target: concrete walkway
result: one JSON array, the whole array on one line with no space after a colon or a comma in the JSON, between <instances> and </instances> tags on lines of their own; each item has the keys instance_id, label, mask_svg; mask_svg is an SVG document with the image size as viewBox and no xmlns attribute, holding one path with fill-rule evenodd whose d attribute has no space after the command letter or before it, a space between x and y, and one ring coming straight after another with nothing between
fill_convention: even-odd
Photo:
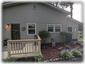
<instances>
[{"instance_id":1,"label":"concrete walkway","mask_svg":"<svg viewBox=\"0 0 85 64\"><path fill-rule=\"evenodd\" d=\"M7 47L6 46L2 48L2 59L7 59L8 57Z\"/></svg>"}]
</instances>

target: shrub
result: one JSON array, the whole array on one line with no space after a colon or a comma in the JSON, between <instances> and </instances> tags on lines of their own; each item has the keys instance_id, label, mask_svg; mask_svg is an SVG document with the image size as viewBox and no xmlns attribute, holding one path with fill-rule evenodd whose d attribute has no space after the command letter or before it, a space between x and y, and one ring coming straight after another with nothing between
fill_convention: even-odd
<instances>
[{"instance_id":1,"label":"shrub","mask_svg":"<svg viewBox=\"0 0 85 64\"><path fill-rule=\"evenodd\" d=\"M64 32L60 32L61 40L64 42L70 42L72 39L72 34L70 33Z\"/></svg>"},{"instance_id":2,"label":"shrub","mask_svg":"<svg viewBox=\"0 0 85 64\"><path fill-rule=\"evenodd\" d=\"M40 30L39 35L42 39L46 39L46 38L50 37L50 33L47 31L41 31Z\"/></svg>"},{"instance_id":3,"label":"shrub","mask_svg":"<svg viewBox=\"0 0 85 64\"><path fill-rule=\"evenodd\" d=\"M79 50L76 50L72 51L73 56L76 57L81 57L82 54L81 53Z\"/></svg>"},{"instance_id":4,"label":"shrub","mask_svg":"<svg viewBox=\"0 0 85 64\"><path fill-rule=\"evenodd\" d=\"M67 60L71 59L73 56L71 52L67 51L63 52L63 54L61 54L62 59Z\"/></svg>"},{"instance_id":5,"label":"shrub","mask_svg":"<svg viewBox=\"0 0 85 64\"><path fill-rule=\"evenodd\" d=\"M7 38L3 40L3 46L7 46L7 44L8 38Z\"/></svg>"},{"instance_id":6,"label":"shrub","mask_svg":"<svg viewBox=\"0 0 85 64\"><path fill-rule=\"evenodd\" d=\"M81 48L79 50L83 55L83 49Z\"/></svg>"},{"instance_id":7,"label":"shrub","mask_svg":"<svg viewBox=\"0 0 85 64\"><path fill-rule=\"evenodd\" d=\"M37 61L43 61L44 60L42 56L36 56L35 59Z\"/></svg>"}]
</instances>

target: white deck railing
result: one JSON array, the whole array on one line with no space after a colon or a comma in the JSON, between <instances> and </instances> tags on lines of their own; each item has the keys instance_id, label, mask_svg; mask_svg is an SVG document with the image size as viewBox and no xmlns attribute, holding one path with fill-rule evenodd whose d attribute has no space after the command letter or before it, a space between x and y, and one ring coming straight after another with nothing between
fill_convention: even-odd
<instances>
[{"instance_id":1,"label":"white deck railing","mask_svg":"<svg viewBox=\"0 0 85 64\"><path fill-rule=\"evenodd\" d=\"M19 57L23 57L36 56L41 55L41 40L39 36L38 37L37 39L29 39L15 40L10 40L6 41L8 42L7 49L8 47L8 56L9 58L12 57L16 57L14 58Z\"/></svg>"}]
</instances>

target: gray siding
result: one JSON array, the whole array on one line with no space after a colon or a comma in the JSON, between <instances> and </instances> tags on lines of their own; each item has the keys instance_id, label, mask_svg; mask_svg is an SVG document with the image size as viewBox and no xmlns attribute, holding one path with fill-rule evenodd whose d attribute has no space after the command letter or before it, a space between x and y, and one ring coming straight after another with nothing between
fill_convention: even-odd
<instances>
[{"instance_id":1,"label":"gray siding","mask_svg":"<svg viewBox=\"0 0 85 64\"><path fill-rule=\"evenodd\" d=\"M3 25L9 23L19 23L20 25L20 29L23 27L26 27L26 30L24 31L20 30L21 33L21 39L30 38L34 37L32 36L34 35L27 35L27 23L35 23L36 25L36 29L37 33L42 30L47 30L47 24L62 24L62 31L67 31L67 26L70 25L73 27L73 34L75 32L75 28L77 28L77 23L72 22L71 23L67 17L66 19L66 15L55 10L51 8L50 7L43 4L36 4L36 8L33 8L33 4L25 4L27 5L23 5L12 7L7 8L3 10ZM51 33L51 38L55 38L53 39L57 42L60 42L59 33ZM6 38L11 39L11 35L10 32L7 32L3 30L3 38L5 39ZM75 38L77 37L73 35L73 38Z\"/></svg>"}]
</instances>

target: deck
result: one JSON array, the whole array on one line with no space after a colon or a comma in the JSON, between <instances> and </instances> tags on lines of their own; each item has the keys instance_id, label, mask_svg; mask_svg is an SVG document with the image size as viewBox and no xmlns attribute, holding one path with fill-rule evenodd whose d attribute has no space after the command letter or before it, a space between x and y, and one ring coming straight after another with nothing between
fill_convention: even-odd
<instances>
[{"instance_id":1,"label":"deck","mask_svg":"<svg viewBox=\"0 0 85 64\"><path fill-rule=\"evenodd\" d=\"M40 56L41 55L42 57L41 50L41 40L39 36L38 35L36 39L28 39L14 40L10 40L6 41L9 43L7 43L7 47L2 47L4 48L2 53L3 55L3 57L2 55L3 59L16 58L28 57L35 56Z\"/></svg>"}]
</instances>

